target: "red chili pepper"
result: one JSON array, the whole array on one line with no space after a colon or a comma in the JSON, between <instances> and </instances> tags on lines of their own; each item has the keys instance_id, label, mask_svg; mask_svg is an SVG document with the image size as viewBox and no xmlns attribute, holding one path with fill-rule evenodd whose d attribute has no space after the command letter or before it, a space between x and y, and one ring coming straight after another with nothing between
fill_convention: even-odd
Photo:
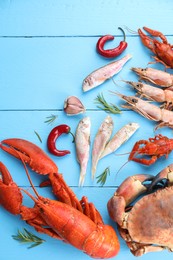
<instances>
[{"instance_id":1,"label":"red chili pepper","mask_svg":"<svg viewBox=\"0 0 173 260\"><path fill-rule=\"evenodd\" d=\"M72 135L74 139L74 135L70 132L71 128L67 125L63 124L63 125L56 126L56 127L52 129L48 137L47 141L47 145L48 149L50 152L51 153L57 156L63 156L70 153L70 151L68 150L58 150L56 147L56 141L59 136L65 133L66 134L70 134L68 133L72 134ZM73 141L74 143L74 140Z\"/></svg>"},{"instance_id":2,"label":"red chili pepper","mask_svg":"<svg viewBox=\"0 0 173 260\"><path fill-rule=\"evenodd\" d=\"M117 48L109 49L105 50L104 47L105 43L110 40L113 40L114 38L114 36L112 35L106 35L101 37L98 41L96 47L99 54L107 58L112 58L116 57L122 53L127 47L128 44L127 43L125 40L126 38L124 30L122 28L118 27L118 29L120 29L123 33L124 37L124 41L121 41L119 45L119 46L115 47Z\"/></svg>"}]
</instances>

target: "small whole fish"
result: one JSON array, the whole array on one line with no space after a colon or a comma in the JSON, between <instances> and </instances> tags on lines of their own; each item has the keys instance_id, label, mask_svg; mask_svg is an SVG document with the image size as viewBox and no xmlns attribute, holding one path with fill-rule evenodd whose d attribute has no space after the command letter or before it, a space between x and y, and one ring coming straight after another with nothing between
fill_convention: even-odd
<instances>
[{"instance_id":1,"label":"small whole fish","mask_svg":"<svg viewBox=\"0 0 173 260\"><path fill-rule=\"evenodd\" d=\"M111 153L115 152L117 149L131 137L139 127L139 124L135 123L129 123L121 128L113 137L107 144L105 148L100 156L100 159Z\"/></svg>"},{"instance_id":2,"label":"small whole fish","mask_svg":"<svg viewBox=\"0 0 173 260\"><path fill-rule=\"evenodd\" d=\"M106 145L109 140L113 130L113 121L111 117L111 116L108 115L104 120L99 128L98 132L97 133L93 144L92 155L92 179L94 179L95 174L97 165L100 157Z\"/></svg>"},{"instance_id":3,"label":"small whole fish","mask_svg":"<svg viewBox=\"0 0 173 260\"><path fill-rule=\"evenodd\" d=\"M80 165L80 171L79 186L83 186L87 169L88 162L89 158L90 144L90 138L91 122L89 117L86 117L81 120L80 120L76 130L75 136L75 140L76 148L77 159Z\"/></svg>"},{"instance_id":4,"label":"small whole fish","mask_svg":"<svg viewBox=\"0 0 173 260\"><path fill-rule=\"evenodd\" d=\"M84 79L82 87L84 92L88 91L98 86L103 83L108 79L112 77L120 72L127 61L132 58L132 55L128 54L127 55L123 57L123 58L116 61L110 63L94 71L90 74Z\"/></svg>"}]
</instances>

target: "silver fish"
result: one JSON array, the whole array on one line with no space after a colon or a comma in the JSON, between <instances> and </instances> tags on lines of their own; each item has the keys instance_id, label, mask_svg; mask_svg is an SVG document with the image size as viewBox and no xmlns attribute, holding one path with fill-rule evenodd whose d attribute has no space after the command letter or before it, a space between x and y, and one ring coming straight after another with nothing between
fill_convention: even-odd
<instances>
[{"instance_id":1,"label":"silver fish","mask_svg":"<svg viewBox=\"0 0 173 260\"><path fill-rule=\"evenodd\" d=\"M128 54L122 58L121 59L110 63L94 71L90 74L84 79L82 87L84 92L88 91L98 86L104 82L108 79L112 77L116 74L120 72L127 61L132 58L132 54Z\"/></svg>"},{"instance_id":2,"label":"silver fish","mask_svg":"<svg viewBox=\"0 0 173 260\"><path fill-rule=\"evenodd\" d=\"M88 162L89 158L90 144L90 138L91 122L89 117L86 117L81 120L80 121L78 125L76 130L75 139L76 149L77 159L80 165L80 171L79 186L83 186L87 169Z\"/></svg>"},{"instance_id":3,"label":"silver fish","mask_svg":"<svg viewBox=\"0 0 173 260\"><path fill-rule=\"evenodd\" d=\"M97 133L93 144L92 155L92 179L94 179L97 165L100 157L106 145L109 140L113 130L113 121L111 117L112 116L107 116L104 120L99 128L98 132Z\"/></svg>"},{"instance_id":4,"label":"silver fish","mask_svg":"<svg viewBox=\"0 0 173 260\"><path fill-rule=\"evenodd\" d=\"M135 123L129 123L121 128L113 137L107 144L103 152L100 157L100 159L111 153L115 152L117 149L131 137L139 127L139 124Z\"/></svg>"}]
</instances>

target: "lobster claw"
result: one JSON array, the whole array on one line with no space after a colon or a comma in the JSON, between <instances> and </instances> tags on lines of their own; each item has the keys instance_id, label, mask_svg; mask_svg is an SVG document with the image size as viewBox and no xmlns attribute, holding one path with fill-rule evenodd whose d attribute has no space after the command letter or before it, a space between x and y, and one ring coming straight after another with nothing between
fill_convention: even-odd
<instances>
[{"instance_id":1,"label":"lobster claw","mask_svg":"<svg viewBox=\"0 0 173 260\"><path fill-rule=\"evenodd\" d=\"M16 215L20 213L20 210L22 202L22 195L20 190L16 183L14 183L12 178L9 172L5 166L1 161L0 163L0 171L2 178L1 176L0 183L0 203L5 209L11 213Z\"/></svg>"},{"instance_id":2,"label":"lobster claw","mask_svg":"<svg viewBox=\"0 0 173 260\"><path fill-rule=\"evenodd\" d=\"M138 29L138 33L144 46L151 50L154 54L155 52L153 39L152 38L147 36L147 35L143 33L141 29Z\"/></svg>"},{"instance_id":3,"label":"lobster claw","mask_svg":"<svg viewBox=\"0 0 173 260\"><path fill-rule=\"evenodd\" d=\"M56 173L58 172L58 168L56 165L48 156L44 151L36 145L26 140L22 139L14 138L10 138L12 139L6 139L0 142L0 148L18 159L22 160L29 165L32 170L40 174L47 175L47 174Z\"/></svg>"},{"instance_id":4,"label":"lobster claw","mask_svg":"<svg viewBox=\"0 0 173 260\"><path fill-rule=\"evenodd\" d=\"M58 168L56 165L48 156L43 150L36 145L26 140L22 139L14 138L10 138L12 139L8 139L1 141L0 146L0 148L13 156L18 159L23 161L27 164L28 164L31 169L39 174L44 175L48 175L49 180L45 182L51 184L53 189L53 193L57 196L59 200L78 209L79 211L83 211L80 202L77 198L73 191L71 190L65 182L61 174L58 173ZM41 185L42 187L47 185L41 184Z\"/></svg>"}]
</instances>

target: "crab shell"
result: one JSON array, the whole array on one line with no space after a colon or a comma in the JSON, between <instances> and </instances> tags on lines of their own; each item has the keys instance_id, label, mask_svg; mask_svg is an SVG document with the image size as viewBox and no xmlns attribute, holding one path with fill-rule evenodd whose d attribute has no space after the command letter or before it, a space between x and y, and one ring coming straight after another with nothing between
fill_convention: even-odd
<instances>
[{"instance_id":1,"label":"crab shell","mask_svg":"<svg viewBox=\"0 0 173 260\"><path fill-rule=\"evenodd\" d=\"M134 241L140 243L150 244L154 244L166 247L173 250L173 210L171 204L173 207L173 187L168 187L151 194L147 195L141 199L133 206L131 211L129 212L127 222L128 232L133 242Z\"/></svg>"},{"instance_id":2,"label":"crab shell","mask_svg":"<svg viewBox=\"0 0 173 260\"><path fill-rule=\"evenodd\" d=\"M110 216L118 225L118 229L122 237L126 242L132 253L136 256L140 256L148 252L156 251L160 251L166 249L173 251L173 186L162 188L150 194L146 194L148 185L143 185L144 180L149 180L149 175L144 175L142 174L129 177L123 182L117 190L112 198L108 202L108 211ZM152 178L160 181L160 176L165 179L170 173L171 179L173 178L173 165L169 166L158 174L155 179L153 175ZM138 200L133 206L127 207L134 200L138 197ZM139 195L143 194L144 192L146 195L139 199Z\"/></svg>"}]
</instances>

